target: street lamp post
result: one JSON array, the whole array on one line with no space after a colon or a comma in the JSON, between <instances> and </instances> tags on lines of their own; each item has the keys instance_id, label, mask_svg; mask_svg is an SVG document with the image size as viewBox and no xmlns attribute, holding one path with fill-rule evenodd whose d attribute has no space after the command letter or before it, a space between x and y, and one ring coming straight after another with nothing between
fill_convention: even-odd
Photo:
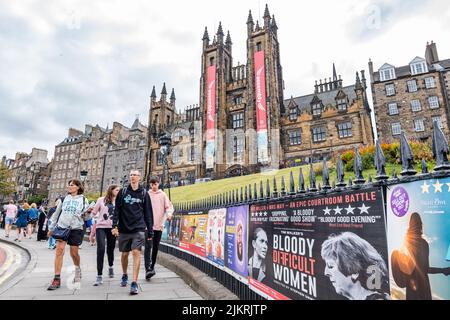
<instances>
[{"instance_id":1,"label":"street lamp post","mask_svg":"<svg viewBox=\"0 0 450 320\"><path fill-rule=\"evenodd\" d=\"M170 153L171 141L171 137L167 134L163 134L159 139L160 151L163 158L163 171L162 186L162 190L164 190L164 183L166 172L167 170L168 182L169 182L168 186L169 200L171 199L170 188L170 183L168 163L168 156Z\"/></svg>"}]
</instances>

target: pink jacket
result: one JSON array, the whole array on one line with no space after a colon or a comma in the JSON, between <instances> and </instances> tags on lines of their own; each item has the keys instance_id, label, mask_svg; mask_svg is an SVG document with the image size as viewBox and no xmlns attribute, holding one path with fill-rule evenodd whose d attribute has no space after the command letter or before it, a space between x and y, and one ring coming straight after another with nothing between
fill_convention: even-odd
<instances>
[{"instance_id":1,"label":"pink jacket","mask_svg":"<svg viewBox=\"0 0 450 320\"><path fill-rule=\"evenodd\" d=\"M91 216L97 219L96 229L97 228L112 228L112 214L110 217L108 206L106 206L104 201L104 197L100 197L97 201L95 206L92 212ZM104 218L104 215L106 215L107 219Z\"/></svg>"},{"instance_id":2,"label":"pink jacket","mask_svg":"<svg viewBox=\"0 0 450 320\"><path fill-rule=\"evenodd\" d=\"M162 190L158 190L156 193L151 190L148 191L151 200L153 213L153 219L154 223L153 230L163 231L164 227L165 219L166 219L165 214L167 212L168 217L171 217L174 211L173 206L166 194Z\"/></svg>"}]
</instances>

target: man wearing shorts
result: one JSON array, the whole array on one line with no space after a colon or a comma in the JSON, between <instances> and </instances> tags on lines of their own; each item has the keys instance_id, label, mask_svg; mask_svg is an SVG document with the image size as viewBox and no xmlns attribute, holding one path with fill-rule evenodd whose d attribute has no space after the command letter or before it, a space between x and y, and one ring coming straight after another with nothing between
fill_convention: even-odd
<instances>
[{"instance_id":1,"label":"man wearing shorts","mask_svg":"<svg viewBox=\"0 0 450 320\"><path fill-rule=\"evenodd\" d=\"M141 256L141 249L145 244L146 236L145 231L148 230L147 236L147 240L153 239L153 216L151 200L146 190L139 184L140 180L140 172L137 170L131 170L130 175L131 184L120 190L116 198L112 229L112 234L118 238L119 246L119 250L122 254L121 259L123 274L121 281L121 287L127 286L128 278L127 270L128 268L128 258L130 250L133 256L133 280L131 284L130 293L132 295L138 294L138 288L137 281L139 273Z\"/></svg>"}]
</instances>

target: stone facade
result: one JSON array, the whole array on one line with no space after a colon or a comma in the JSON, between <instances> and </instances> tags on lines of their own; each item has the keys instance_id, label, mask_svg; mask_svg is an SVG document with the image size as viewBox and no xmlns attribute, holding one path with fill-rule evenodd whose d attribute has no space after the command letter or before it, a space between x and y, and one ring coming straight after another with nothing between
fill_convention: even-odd
<instances>
[{"instance_id":1,"label":"stone facade","mask_svg":"<svg viewBox=\"0 0 450 320\"><path fill-rule=\"evenodd\" d=\"M12 174L8 181L15 183L15 193L3 198L1 202L5 202L9 198L21 202L30 196L41 195L47 195L49 186L50 174L52 164L47 160L48 152L45 150L33 148L31 154L24 153L20 152L16 153L15 159L7 161L5 163Z\"/></svg>"},{"instance_id":2,"label":"stone facade","mask_svg":"<svg viewBox=\"0 0 450 320\"><path fill-rule=\"evenodd\" d=\"M72 179L79 179L80 175L80 157L84 132L70 128L68 134L68 136L60 143L55 147L50 183L49 196L49 202L51 206L57 198L66 194L68 182Z\"/></svg>"},{"instance_id":3,"label":"stone facade","mask_svg":"<svg viewBox=\"0 0 450 320\"><path fill-rule=\"evenodd\" d=\"M366 81L363 70L361 71L362 79L359 78L359 72L356 76L356 84L343 87L343 80L337 76L333 65L333 80L320 80L320 84L315 84L315 93L308 95L289 99L285 101L288 112L282 119L282 139L281 143L284 149L285 158L284 160L285 166L293 166L306 163L323 159L325 157L330 157L333 153L373 143L373 133L370 115L371 111L366 97Z\"/></svg>"},{"instance_id":4,"label":"stone facade","mask_svg":"<svg viewBox=\"0 0 450 320\"><path fill-rule=\"evenodd\" d=\"M143 176L144 172L145 156L147 142L147 128L140 123L137 118L131 128L132 129L127 129L127 133L124 138L114 143L111 143L106 153L106 165L104 174L103 191L106 192L108 186L113 184L122 185L126 184L129 179L129 174L131 169L139 170Z\"/></svg>"},{"instance_id":5,"label":"stone facade","mask_svg":"<svg viewBox=\"0 0 450 320\"><path fill-rule=\"evenodd\" d=\"M360 79L358 74L354 85L343 87L333 67L333 80L317 83L313 94L285 100L278 37L278 25L266 6L262 22L254 21L250 11L247 21L247 59L246 64L233 65L232 42L229 32L225 38L221 22L212 42L206 27L203 37L199 106L188 108L182 115L176 112L174 89L168 103L165 83L161 94L161 98L158 102L154 87L152 92L149 115L149 138L150 144L148 149L146 175L147 179L153 174L162 175L162 160L159 154L159 136L163 133L170 133L173 150L168 159L171 180L174 185L177 180L181 183L194 182L194 178L210 177L215 179L257 172L270 168L294 165L312 158L321 159L334 151L373 143L372 126L366 92L366 79L362 70ZM264 52L266 91L268 147L268 162L258 158L257 119L255 80L255 53ZM210 66L215 66L215 89L216 101L215 120L214 164L212 169L207 169L206 163L207 99L207 73ZM320 140L314 141L313 136L314 128L324 126L324 131ZM320 114L313 114L313 105L320 105ZM292 136L294 131L299 136Z\"/></svg>"},{"instance_id":6,"label":"stone facade","mask_svg":"<svg viewBox=\"0 0 450 320\"><path fill-rule=\"evenodd\" d=\"M408 138L420 141L430 141L433 121L439 121L444 132L448 137L450 132L448 93L448 85L445 81L448 74L444 70L450 70L450 59L441 61L438 57L435 43L427 44L425 58L416 57L407 66L395 67L386 63L376 72L373 71L373 64L369 60L369 65L377 131L378 137L384 142L391 142L399 138L401 131L404 131Z\"/></svg>"}]
</instances>

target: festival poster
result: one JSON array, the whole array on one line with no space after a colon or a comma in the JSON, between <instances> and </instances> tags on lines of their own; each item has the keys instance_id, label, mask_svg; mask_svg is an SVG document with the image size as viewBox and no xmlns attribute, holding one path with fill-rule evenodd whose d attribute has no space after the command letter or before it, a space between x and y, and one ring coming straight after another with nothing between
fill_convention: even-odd
<instances>
[{"instance_id":1,"label":"festival poster","mask_svg":"<svg viewBox=\"0 0 450 320\"><path fill-rule=\"evenodd\" d=\"M205 241L206 245L206 257L210 260L219 265L223 267L224 265L224 258L225 228L227 208L222 208L220 209L215 209L209 210L208 217L208 221L207 232Z\"/></svg>"},{"instance_id":2,"label":"festival poster","mask_svg":"<svg viewBox=\"0 0 450 320\"><path fill-rule=\"evenodd\" d=\"M181 218L181 235L179 243L179 247L190 252L202 257L206 257L205 241L207 229L208 218L208 214L201 211L195 212L184 213Z\"/></svg>"},{"instance_id":3,"label":"festival poster","mask_svg":"<svg viewBox=\"0 0 450 320\"><path fill-rule=\"evenodd\" d=\"M171 220L166 219L161 237L161 241L165 243L171 244L177 246L179 245L180 229L180 223L181 215L178 213L174 213Z\"/></svg>"},{"instance_id":4,"label":"festival poster","mask_svg":"<svg viewBox=\"0 0 450 320\"><path fill-rule=\"evenodd\" d=\"M248 247L249 257L248 261L249 285L256 292L270 299L321 300L380 300L389 299L389 285L385 221L382 190L378 188L368 188L285 202L251 206Z\"/></svg>"},{"instance_id":5,"label":"festival poster","mask_svg":"<svg viewBox=\"0 0 450 320\"><path fill-rule=\"evenodd\" d=\"M211 169L214 167L215 149L215 141L216 119L216 66L214 65L208 67L207 71L206 96L206 124L207 128L206 135L206 169Z\"/></svg>"},{"instance_id":6,"label":"festival poster","mask_svg":"<svg viewBox=\"0 0 450 320\"><path fill-rule=\"evenodd\" d=\"M387 193L387 234L389 254L391 295L393 299L406 300L450 300L450 294L450 181L450 177L439 179L431 179L390 186Z\"/></svg>"},{"instance_id":7,"label":"festival poster","mask_svg":"<svg viewBox=\"0 0 450 320\"><path fill-rule=\"evenodd\" d=\"M264 51L259 51L254 53L255 67L255 89L256 105L257 137L258 159L259 162L268 162L268 137L267 114L266 89L265 70L265 66Z\"/></svg>"},{"instance_id":8,"label":"festival poster","mask_svg":"<svg viewBox=\"0 0 450 320\"><path fill-rule=\"evenodd\" d=\"M231 207L227 209L226 224L225 235L226 233L225 244L225 266L230 270L238 274L246 279L248 275L247 270L247 253L248 223L249 205L242 205L244 206Z\"/></svg>"}]
</instances>

